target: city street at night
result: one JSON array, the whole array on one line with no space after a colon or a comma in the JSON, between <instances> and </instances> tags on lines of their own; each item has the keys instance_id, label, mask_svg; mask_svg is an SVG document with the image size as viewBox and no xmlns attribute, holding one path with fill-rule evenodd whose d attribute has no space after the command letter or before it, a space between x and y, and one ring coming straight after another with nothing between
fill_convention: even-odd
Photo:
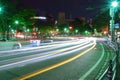
<instances>
[{"instance_id":1,"label":"city street at night","mask_svg":"<svg viewBox=\"0 0 120 80\"><path fill-rule=\"evenodd\" d=\"M60 43L50 45L37 47L33 49L33 48L22 49L18 50L12 50L8 52L4 51L1 53L0 62L0 78L3 80L8 80L8 79L12 80L16 79L20 80L24 80L28 79L33 80L51 80L55 79L60 80L71 80L69 79L76 80L86 80L90 79L90 80L94 79L98 79L102 74L100 73L103 72L108 64L108 62L114 55L112 52L112 50L104 44L99 42L96 43L96 41L92 39L93 40L86 38L85 39L81 39L65 41L61 41Z\"/></svg>"},{"instance_id":2,"label":"city street at night","mask_svg":"<svg viewBox=\"0 0 120 80\"><path fill-rule=\"evenodd\" d=\"M120 80L120 22L120 0L73 0L75 1L69 0L0 0L0 80Z\"/></svg>"}]
</instances>

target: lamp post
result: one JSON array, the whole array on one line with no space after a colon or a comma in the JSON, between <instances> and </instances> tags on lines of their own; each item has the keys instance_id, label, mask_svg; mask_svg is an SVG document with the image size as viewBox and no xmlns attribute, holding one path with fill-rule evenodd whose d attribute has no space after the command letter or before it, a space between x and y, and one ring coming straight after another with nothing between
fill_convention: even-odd
<instances>
[{"instance_id":1,"label":"lamp post","mask_svg":"<svg viewBox=\"0 0 120 80\"><path fill-rule=\"evenodd\" d=\"M116 42L115 33L115 31L114 20L116 9L117 5L118 7L118 2L116 0L112 1L110 8L110 18L111 16L110 25L110 33L112 41Z\"/></svg>"},{"instance_id":2,"label":"lamp post","mask_svg":"<svg viewBox=\"0 0 120 80\"><path fill-rule=\"evenodd\" d=\"M16 19L15 24L19 24L19 21L17 20Z\"/></svg>"},{"instance_id":3,"label":"lamp post","mask_svg":"<svg viewBox=\"0 0 120 80\"><path fill-rule=\"evenodd\" d=\"M14 23L17 25L20 24L19 23L18 19L17 21L16 19ZM16 32L17 30L17 26L16 27Z\"/></svg>"},{"instance_id":4,"label":"lamp post","mask_svg":"<svg viewBox=\"0 0 120 80\"><path fill-rule=\"evenodd\" d=\"M6 26L4 24L4 20L5 20L3 16L3 7L0 6L0 18L1 22L2 26L1 24L2 28L2 39L5 40L6 40Z\"/></svg>"},{"instance_id":5,"label":"lamp post","mask_svg":"<svg viewBox=\"0 0 120 80\"><path fill-rule=\"evenodd\" d=\"M2 7L0 7L0 13L2 11Z\"/></svg>"},{"instance_id":6,"label":"lamp post","mask_svg":"<svg viewBox=\"0 0 120 80\"><path fill-rule=\"evenodd\" d=\"M17 28L19 23L18 19L17 21L16 19L14 23L16 24L16 38L17 36L18 28Z\"/></svg>"}]
</instances>

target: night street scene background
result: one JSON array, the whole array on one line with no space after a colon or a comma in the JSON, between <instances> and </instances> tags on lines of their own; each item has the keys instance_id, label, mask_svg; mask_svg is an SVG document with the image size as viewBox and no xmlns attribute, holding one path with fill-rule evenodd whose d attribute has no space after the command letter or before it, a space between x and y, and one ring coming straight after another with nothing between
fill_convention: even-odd
<instances>
[{"instance_id":1,"label":"night street scene background","mask_svg":"<svg viewBox=\"0 0 120 80\"><path fill-rule=\"evenodd\" d=\"M0 0L0 80L120 80L120 40L120 0Z\"/></svg>"}]
</instances>

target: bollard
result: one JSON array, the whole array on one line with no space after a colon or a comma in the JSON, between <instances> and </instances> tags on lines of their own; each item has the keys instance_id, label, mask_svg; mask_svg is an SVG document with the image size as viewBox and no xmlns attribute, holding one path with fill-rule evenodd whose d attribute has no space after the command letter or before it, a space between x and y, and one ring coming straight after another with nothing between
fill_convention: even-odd
<instances>
[{"instance_id":1,"label":"bollard","mask_svg":"<svg viewBox=\"0 0 120 80\"><path fill-rule=\"evenodd\" d=\"M112 60L109 61L109 66L108 70L106 74L107 80L112 80Z\"/></svg>"}]
</instances>

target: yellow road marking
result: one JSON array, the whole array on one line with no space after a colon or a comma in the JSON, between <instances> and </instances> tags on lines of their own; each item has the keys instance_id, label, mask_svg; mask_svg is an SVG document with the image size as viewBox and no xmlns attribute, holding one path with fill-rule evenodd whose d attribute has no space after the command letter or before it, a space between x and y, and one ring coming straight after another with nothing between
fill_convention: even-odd
<instances>
[{"instance_id":1,"label":"yellow road marking","mask_svg":"<svg viewBox=\"0 0 120 80\"><path fill-rule=\"evenodd\" d=\"M58 49L55 53L43 55L44 56L40 56L36 58L26 59L28 60L19 61L12 64L22 63L20 62L30 61L35 59L42 58L49 56L50 56L61 53L62 52L66 51L77 48L78 47L80 46L76 46L74 47L65 49L59 50Z\"/></svg>"},{"instance_id":2,"label":"yellow road marking","mask_svg":"<svg viewBox=\"0 0 120 80\"><path fill-rule=\"evenodd\" d=\"M31 78L40 74L48 71L63 65L68 63L78 58L86 53L91 50L96 46L96 42L94 42L95 44L90 48L85 51L82 52L82 53L75 56L64 61L53 65L40 70L33 73L31 73L27 75L26 75L19 79L20 80L25 80Z\"/></svg>"}]
</instances>

